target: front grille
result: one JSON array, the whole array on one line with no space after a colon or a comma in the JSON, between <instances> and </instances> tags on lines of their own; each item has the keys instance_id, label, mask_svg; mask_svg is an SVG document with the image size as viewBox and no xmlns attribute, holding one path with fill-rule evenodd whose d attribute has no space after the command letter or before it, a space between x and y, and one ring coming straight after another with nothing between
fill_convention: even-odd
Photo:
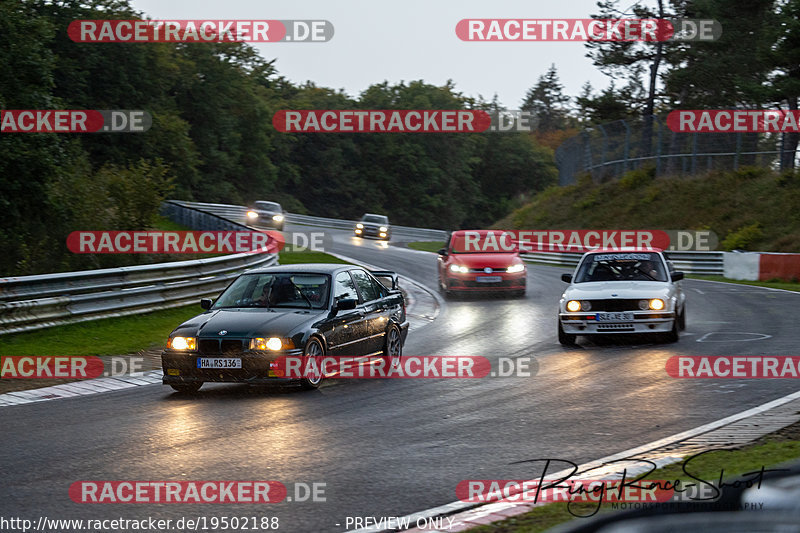
<instances>
[{"instance_id":1,"label":"front grille","mask_svg":"<svg viewBox=\"0 0 800 533\"><path fill-rule=\"evenodd\" d=\"M198 354L224 354L226 355L242 353L249 345L245 345L248 341L240 339L198 339Z\"/></svg>"},{"instance_id":2,"label":"front grille","mask_svg":"<svg viewBox=\"0 0 800 533\"><path fill-rule=\"evenodd\" d=\"M638 299L622 299L618 300L588 300L591 304L591 311L607 311L611 312L626 311L639 311L640 309L638 304L640 300Z\"/></svg>"},{"instance_id":3,"label":"front grille","mask_svg":"<svg viewBox=\"0 0 800 533\"><path fill-rule=\"evenodd\" d=\"M235 354L240 353L244 351L244 344L242 340L236 339L223 339L221 342L221 353L228 355L229 354Z\"/></svg>"},{"instance_id":4,"label":"front grille","mask_svg":"<svg viewBox=\"0 0 800 533\"><path fill-rule=\"evenodd\" d=\"M484 268L472 268L468 271L474 273L488 274L484 271ZM507 269L503 268L493 268L491 274L501 273L505 273Z\"/></svg>"},{"instance_id":5,"label":"front grille","mask_svg":"<svg viewBox=\"0 0 800 533\"><path fill-rule=\"evenodd\" d=\"M602 330L629 331L633 331L636 329L632 325L628 324L598 324L597 329L598 331Z\"/></svg>"},{"instance_id":6,"label":"front grille","mask_svg":"<svg viewBox=\"0 0 800 533\"><path fill-rule=\"evenodd\" d=\"M198 339L198 352L201 354L214 354L219 353L219 339Z\"/></svg>"}]
</instances>

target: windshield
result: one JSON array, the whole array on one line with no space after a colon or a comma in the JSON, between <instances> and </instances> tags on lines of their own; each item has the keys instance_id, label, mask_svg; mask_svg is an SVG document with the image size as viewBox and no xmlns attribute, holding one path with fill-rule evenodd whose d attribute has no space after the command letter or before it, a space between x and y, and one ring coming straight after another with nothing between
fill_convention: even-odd
<instances>
[{"instance_id":1,"label":"windshield","mask_svg":"<svg viewBox=\"0 0 800 533\"><path fill-rule=\"evenodd\" d=\"M628 281L632 280L649 281L667 281L665 269L659 255L654 253L637 253L605 253L591 254L584 259L575 279L575 283L602 281Z\"/></svg>"},{"instance_id":2,"label":"windshield","mask_svg":"<svg viewBox=\"0 0 800 533\"><path fill-rule=\"evenodd\" d=\"M388 220L386 216L372 215L366 215L362 218L362 222L380 224L388 224Z\"/></svg>"},{"instance_id":3,"label":"windshield","mask_svg":"<svg viewBox=\"0 0 800 533\"><path fill-rule=\"evenodd\" d=\"M255 206L259 209L265 210L274 211L280 210L280 205L276 203L272 202L258 201L260 202L256 202Z\"/></svg>"},{"instance_id":4,"label":"windshield","mask_svg":"<svg viewBox=\"0 0 800 533\"><path fill-rule=\"evenodd\" d=\"M272 273L268 274L247 274L240 277L229 287L223 293L216 302L212 309L236 307L286 308L292 307L318 309L327 308L329 289L329 276L324 274L286 273Z\"/></svg>"}]
</instances>

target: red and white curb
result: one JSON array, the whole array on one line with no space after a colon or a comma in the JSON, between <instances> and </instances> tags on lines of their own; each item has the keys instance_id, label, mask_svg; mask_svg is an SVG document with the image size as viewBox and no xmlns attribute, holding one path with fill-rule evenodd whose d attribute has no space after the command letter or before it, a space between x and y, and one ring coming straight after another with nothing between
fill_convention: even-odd
<instances>
[{"instance_id":1,"label":"red and white curb","mask_svg":"<svg viewBox=\"0 0 800 533\"><path fill-rule=\"evenodd\" d=\"M78 396L83 396L125 389L144 385L161 384L163 374L162 370L154 370L125 376L99 378L72 382L46 387L0 394L0 407L12 406L43 401L60 399Z\"/></svg>"},{"instance_id":2,"label":"red and white curb","mask_svg":"<svg viewBox=\"0 0 800 533\"><path fill-rule=\"evenodd\" d=\"M646 459L654 463L659 468L678 462L684 457L705 449L744 444L794 423L800 420L800 390L778 399L716 421L581 465L571 479L619 479L620 461L627 459L631 460L631 465L625 465L629 477L649 471L651 467L643 464L636 459ZM396 522L408 523L412 525L434 523L431 519L445 518L439 521L447 529L432 529L420 527L404 530L415 533L456 533L525 513L546 503L521 502L500 500L492 503L480 504L458 501L397 518ZM347 533L378 533L398 530L377 527L352 530ZM553 479L568 475L571 469L566 469L552 474ZM605 465L615 461L614 465Z\"/></svg>"}]
</instances>

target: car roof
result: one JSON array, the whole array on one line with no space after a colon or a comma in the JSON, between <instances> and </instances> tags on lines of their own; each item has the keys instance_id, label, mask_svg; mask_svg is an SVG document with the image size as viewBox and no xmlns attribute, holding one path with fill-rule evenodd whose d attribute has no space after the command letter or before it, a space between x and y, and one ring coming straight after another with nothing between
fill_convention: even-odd
<instances>
[{"instance_id":1,"label":"car roof","mask_svg":"<svg viewBox=\"0 0 800 533\"><path fill-rule=\"evenodd\" d=\"M373 216L377 217L386 218L388 221L388 217L385 215L378 214L372 213L366 213L361 217L363 218L369 216Z\"/></svg>"},{"instance_id":2,"label":"car roof","mask_svg":"<svg viewBox=\"0 0 800 533\"><path fill-rule=\"evenodd\" d=\"M350 269L361 268L356 265L325 263L307 263L305 264L296 264L269 266L250 270L246 273L323 273L331 274Z\"/></svg>"},{"instance_id":3,"label":"car roof","mask_svg":"<svg viewBox=\"0 0 800 533\"><path fill-rule=\"evenodd\" d=\"M660 253L663 251L659 248L641 247L619 247L617 248L604 248L596 249L586 252L587 254L602 253L616 253L637 252L641 252Z\"/></svg>"},{"instance_id":4,"label":"car roof","mask_svg":"<svg viewBox=\"0 0 800 533\"><path fill-rule=\"evenodd\" d=\"M486 235L490 233L498 234L510 231L514 231L512 230L490 229L477 229L473 230L456 230L451 233L451 235L462 235L468 232L472 234Z\"/></svg>"}]
</instances>

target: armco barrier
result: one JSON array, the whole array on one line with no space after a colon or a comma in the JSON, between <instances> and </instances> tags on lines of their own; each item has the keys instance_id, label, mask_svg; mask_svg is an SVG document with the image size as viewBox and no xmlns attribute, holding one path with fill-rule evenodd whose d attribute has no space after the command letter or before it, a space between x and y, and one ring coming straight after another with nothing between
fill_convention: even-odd
<instances>
[{"instance_id":1,"label":"armco barrier","mask_svg":"<svg viewBox=\"0 0 800 533\"><path fill-rule=\"evenodd\" d=\"M97 270L4 278L0 278L0 334L28 331L58 325L110 317L130 315L196 303L202 297L211 297L216 295L244 270L278 263L276 254L245 253L194 260ZM175 203L167 202L163 211L173 219L199 230L243 230L248 228L224 218Z\"/></svg>"},{"instance_id":2,"label":"armco barrier","mask_svg":"<svg viewBox=\"0 0 800 533\"><path fill-rule=\"evenodd\" d=\"M174 220L188 226L195 227L188 222L192 221L193 212L210 214L234 223L246 225L248 223L246 215L248 207L225 204L218 204L193 202L170 201L165 203L164 212L168 211L168 205L183 207L185 211L180 211L181 216L186 216L187 222L181 222L168 214ZM357 221L353 220L334 219L289 213L286 216L286 221L292 224L327 228L334 229L353 230ZM423 240L442 241L446 239L447 231L430 229L391 225L392 235L402 235Z\"/></svg>"}]
</instances>

